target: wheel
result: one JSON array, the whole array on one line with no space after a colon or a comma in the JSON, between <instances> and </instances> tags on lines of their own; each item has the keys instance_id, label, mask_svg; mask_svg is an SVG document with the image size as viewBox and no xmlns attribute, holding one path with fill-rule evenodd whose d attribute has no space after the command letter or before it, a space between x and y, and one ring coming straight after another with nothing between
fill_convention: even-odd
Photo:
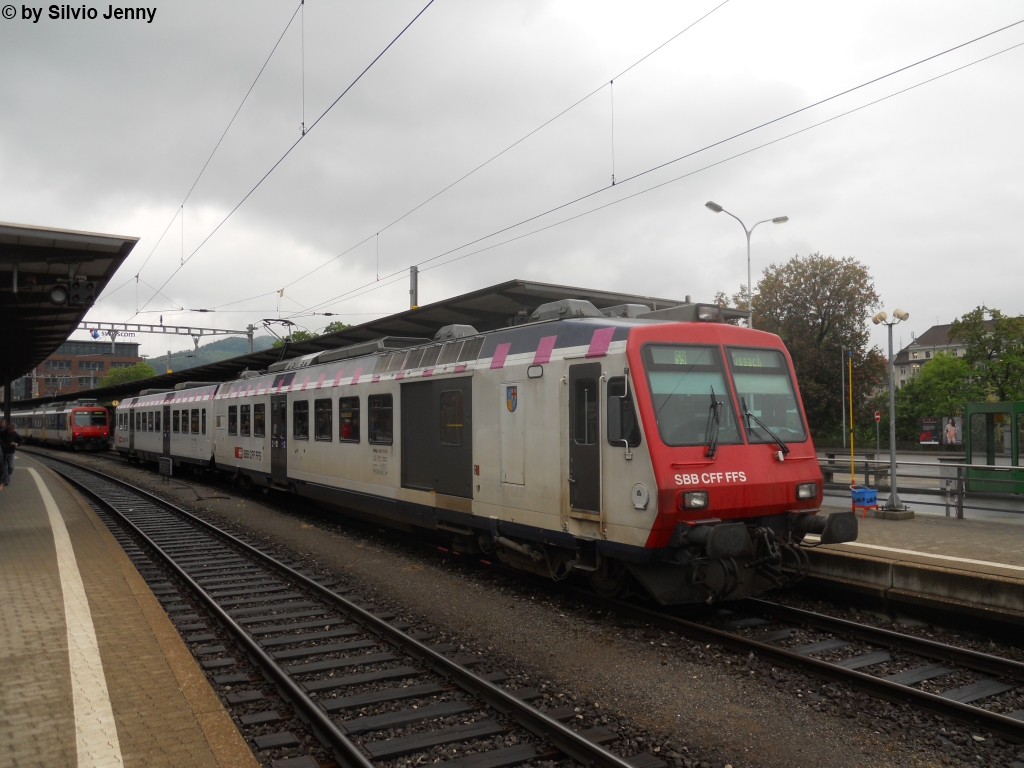
<instances>
[{"instance_id":1,"label":"wheel","mask_svg":"<svg viewBox=\"0 0 1024 768\"><path fill-rule=\"evenodd\" d=\"M601 557L599 568L588 575L588 579L592 588L599 596L612 599L624 596L628 590L629 582L629 573L625 565L619 561Z\"/></svg>"}]
</instances>

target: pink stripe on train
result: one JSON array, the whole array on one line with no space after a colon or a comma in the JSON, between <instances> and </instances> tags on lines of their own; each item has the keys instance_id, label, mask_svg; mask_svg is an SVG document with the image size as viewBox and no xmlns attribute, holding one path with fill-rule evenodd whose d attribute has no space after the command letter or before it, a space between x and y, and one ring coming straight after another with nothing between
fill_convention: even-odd
<instances>
[{"instance_id":1,"label":"pink stripe on train","mask_svg":"<svg viewBox=\"0 0 1024 768\"><path fill-rule=\"evenodd\" d=\"M541 339L532 364L545 364L549 362L558 336L548 336Z\"/></svg>"},{"instance_id":2,"label":"pink stripe on train","mask_svg":"<svg viewBox=\"0 0 1024 768\"><path fill-rule=\"evenodd\" d=\"M606 355L616 328L603 328L594 331L589 349L586 354L586 358L600 357Z\"/></svg>"}]
</instances>

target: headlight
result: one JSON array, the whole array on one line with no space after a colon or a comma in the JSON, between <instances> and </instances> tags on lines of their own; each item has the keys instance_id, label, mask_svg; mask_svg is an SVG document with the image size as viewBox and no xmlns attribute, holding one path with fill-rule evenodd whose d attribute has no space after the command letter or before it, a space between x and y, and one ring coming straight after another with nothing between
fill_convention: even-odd
<instances>
[{"instance_id":1,"label":"headlight","mask_svg":"<svg viewBox=\"0 0 1024 768\"><path fill-rule=\"evenodd\" d=\"M719 308L714 306L699 306L698 309L697 316L698 320L705 321L717 321L719 318Z\"/></svg>"},{"instance_id":2,"label":"headlight","mask_svg":"<svg viewBox=\"0 0 1024 768\"><path fill-rule=\"evenodd\" d=\"M805 483L797 484L796 489L797 498L800 500L815 499L818 493L818 486L816 482L809 483Z\"/></svg>"},{"instance_id":3,"label":"headlight","mask_svg":"<svg viewBox=\"0 0 1024 768\"><path fill-rule=\"evenodd\" d=\"M707 508L708 504L708 495L707 491L692 491L681 494L681 505L683 509L690 510L698 510Z\"/></svg>"}]
</instances>

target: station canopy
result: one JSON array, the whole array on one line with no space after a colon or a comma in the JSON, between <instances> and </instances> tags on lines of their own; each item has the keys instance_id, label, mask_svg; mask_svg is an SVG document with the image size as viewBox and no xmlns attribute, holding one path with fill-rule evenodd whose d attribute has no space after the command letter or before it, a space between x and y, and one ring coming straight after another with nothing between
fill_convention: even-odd
<instances>
[{"instance_id":1,"label":"station canopy","mask_svg":"<svg viewBox=\"0 0 1024 768\"><path fill-rule=\"evenodd\" d=\"M217 382L233 380L244 370L264 370L271 364L287 359L385 337L410 337L431 338L443 327L455 324L471 325L479 332L491 331L525 321L539 305L564 299L585 299L600 309L623 304L645 304L653 310L681 305L682 301L517 280L511 281L405 311L308 340L269 349L138 381L57 397L66 400L88 397L104 402L131 396L144 389L171 389L178 383L190 381Z\"/></svg>"},{"instance_id":2,"label":"station canopy","mask_svg":"<svg viewBox=\"0 0 1024 768\"><path fill-rule=\"evenodd\" d=\"M138 238L0 222L0 326L3 330L2 356L0 360L0 374L8 382L26 373L51 355L77 328L89 309L94 297L98 297L137 242Z\"/></svg>"}]
</instances>

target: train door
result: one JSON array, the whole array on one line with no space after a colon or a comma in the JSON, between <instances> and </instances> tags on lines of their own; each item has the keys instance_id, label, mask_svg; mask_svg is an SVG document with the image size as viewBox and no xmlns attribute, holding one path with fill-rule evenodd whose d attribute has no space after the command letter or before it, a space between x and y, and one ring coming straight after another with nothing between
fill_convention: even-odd
<instances>
[{"instance_id":1,"label":"train door","mask_svg":"<svg viewBox=\"0 0 1024 768\"><path fill-rule=\"evenodd\" d=\"M134 409L129 409L127 413L128 417L129 443L129 451L134 451L135 430L136 416Z\"/></svg>"},{"instance_id":2,"label":"train door","mask_svg":"<svg viewBox=\"0 0 1024 768\"><path fill-rule=\"evenodd\" d=\"M287 485L287 395L273 395L271 399L271 478L274 483Z\"/></svg>"},{"instance_id":3,"label":"train door","mask_svg":"<svg viewBox=\"0 0 1024 768\"><path fill-rule=\"evenodd\" d=\"M574 510L599 514L601 510L600 465L600 379L602 371L600 363L575 364L569 367L569 495L570 507Z\"/></svg>"},{"instance_id":4,"label":"train door","mask_svg":"<svg viewBox=\"0 0 1024 768\"><path fill-rule=\"evenodd\" d=\"M163 437L163 456L170 457L171 453L171 407L165 404L162 409L163 415L162 421Z\"/></svg>"},{"instance_id":5,"label":"train door","mask_svg":"<svg viewBox=\"0 0 1024 768\"><path fill-rule=\"evenodd\" d=\"M453 379L443 379L401 385L402 486L431 491L441 494L471 498L473 481L471 416L472 412L472 379L468 377Z\"/></svg>"}]
</instances>

